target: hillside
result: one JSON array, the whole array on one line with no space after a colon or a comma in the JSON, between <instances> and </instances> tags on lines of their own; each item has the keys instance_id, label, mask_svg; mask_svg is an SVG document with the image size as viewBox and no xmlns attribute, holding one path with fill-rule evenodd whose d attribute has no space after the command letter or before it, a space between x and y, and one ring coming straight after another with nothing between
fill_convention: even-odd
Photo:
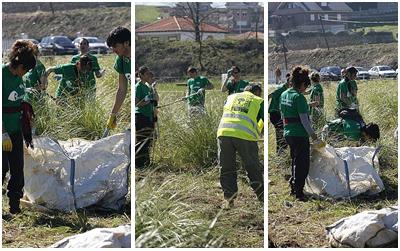
<instances>
[{"instance_id":1,"label":"hillside","mask_svg":"<svg viewBox=\"0 0 400 251\"><path fill-rule=\"evenodd\" d=\"M204 68L201 74L214 75L219 75L226 72L232 65L237 65L244 74L262 74L264 65L264 44L255 40L244 40L240 41L226 40L215 40L213 41L207 41L203 42L202 55L202 63ZM180 79L185 77L188 66L192 65L196 67L200 66L198 58L198 43L186 41L166 42L137 41L135 50L136 66L146 65L155 72L157 78L168 79Z\"/></svg>"},{"instance_id":2,"label":"hillside","mask_svg":"<svg viewBox=\"0 0 400 251\"><path fill-rule=\"evenodd\" d=\"M299 64L308 65L313 68L318 69L325 66L334 65L338 65L342 67L350 65L369 67L379 64L385 64L397 68L398 60L397 52L398 48L397 42L388 44L372 44L342 47L338 48L331 48L329 52L327 49L304 50L292 51L287 52L288 69ZM277 65L284 66L284 57L283 53L277 53L273 52L269 54L268 69L274 69Z\"/></svg>"},{"instance_id":3,"label":"hillside","mask_svg":"<svg viewBox=\"0 0 400 251\"><path fill-rule=\"evenodd\" d=\"M155 21L160 17L165 17L169 16L169 14L162 10L166 8L164 7L153 6L139 5L135 5L135 27L140 27L144 25Z\"/></svg>"},{"instance_id":4,"label":"hillside","mask_svg":"<svg viewBox=\"0 0 400 251\"><path fill-rule=\"evenodd\" d=\"M95 8L86 8L61 11L56 11L54 15L50 12L39 11L28 13L3 13L2 22L3 33L1 37L11 39L20 37L22 33L28 34L29 38L34 38L39 40L43 37L53 34L58 35L62 34L72 38L76 37L79 31L81 35L94 36L105 38L114 27L119 26L131 27L131 11L130 7L111 7L107 8L101 7Z\"/></svg>"}]
</instances>

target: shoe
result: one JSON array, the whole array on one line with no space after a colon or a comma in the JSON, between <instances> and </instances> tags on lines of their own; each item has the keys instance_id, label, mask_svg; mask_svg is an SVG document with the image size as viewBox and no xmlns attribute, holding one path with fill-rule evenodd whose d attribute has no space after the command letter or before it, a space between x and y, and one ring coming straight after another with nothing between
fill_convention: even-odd
<instances>
[{"instance_id":1,"label":"shoe","mask_svg":"<svg viewBox=\"0 0 400 251\"><path fill-rule=\"evenodd\" d=\"M222 206L222 209L228 210L234 207L234 200L232 199L230 200L225 200Z\"/></svg>"},{"instance_id":2,"label":"shoe","mask_svg":"<svg viewBox=\"0 0 400 251\"><path fill-rule=\"evenodd\" d=\"M17 214L21 213L20 204L20 200L18 199L10 199L9 203L10 209L10 213L13 214Z\"/></svg>"},{"instance_id":3,"label":"shoe","mask_svg":"<svg viewBox=\"0 0 400 251\"><path fill-rule=\"evenodd\" d=\"M305 197L304 193L300 192L302 193L296 193L296 199L303 202L306 202L307 200L306 195Z\"/></svg>"}]
</instances>

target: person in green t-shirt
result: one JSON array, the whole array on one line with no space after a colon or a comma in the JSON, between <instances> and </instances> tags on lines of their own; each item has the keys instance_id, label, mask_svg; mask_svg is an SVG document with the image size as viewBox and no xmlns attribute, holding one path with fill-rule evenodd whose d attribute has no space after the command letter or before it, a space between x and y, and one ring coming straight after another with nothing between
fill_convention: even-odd
<instances>
[{"instance_id":1,"label":"person in green t-shirt","mask_svg":"<svg viewBox=\"0 0 400 251\"><path fill-rule=\"evenodd\" d=\"M124 27L119 26L111 31L107 38L107 44L117 55L114 65L114 69L118 72L119 76L118 81L118 88L113 106L109 117L106 124L107 129L115 129L117 125L117 115L126 97L128 90L128 86L131 82L131 34L130 30Z\"/></svg>"},{"instance_id":2,"label":"person in green t-shirt","mask_svg":"<svg viewBox=\"0 0 400 251\"><path fill-rule=\"evenodd\" d=\"M244 88L248 85L249 85L249 82L240 78L240 71L239 67L235 66L233 66L228 70L227 75L227 77L221 87L221 91L224 92L228 91L228 95L230 95L236 93L243 92Z\"/></svg>"},{"instance_id":3,"label":"person in green t-shirt","mask_svg":"<svg viewBox=\"0 0 400 251\"><path fill-rule=\"evenodd\" d=\"M70 63L73 64L77 63L80 59L82 55L87 55L90 59L92 62L92 70L87 72L87 76L83 78L88 81L84 82L86 83L83 83L83 88L88 91L89 95L91 98L95 98L96 86L96 81L95 76L100 79L104 74L105 70L100 70L100 67L98 63L97 57L89 52L89 42L86 38L82 38L79 42L79 46L80 54L74 55L71 59Z\"/></svg>"},{"instance_id":4,"label":"person in green t-shirt","mask_svg":"<svg viewBox=\"0 0 400 251\"><path fill-rule=\"evenodd\" d=\"M215 88L212 84L207 78L203 76L199 76L196 68L190 66L187 71L189 78L187 82L187 86L188 88L187 92L188 100L188 111L189 117L194 118L200 115L205 114L205 89L209 90Z\"/></svg>"},{"instance_id":5,"label":"person in green t-shirt","mask_svg":"<svg viewBox=\"0 0 400 251\"><path fill-rule=\"evenodd\" d=\"M135 154L135 168L142 169L146 167L150 164L150 157L149 150L151 143L154 129L155 111L156 104L159 100L159 97L155 88L155 85L150 85L155 82L153 80L153 73L145 66L141 66L138 71L140 81L135 84L135 127L136 131Z\"/></svg>"},{"instance_id":6,"label":"person in green t-shirt","mask_svg":"<svg viewBox=\"0 0 400 251\"><path fill-rule=\"evenodd\" d=\"M283 133L283 122L282 120L279 106L281 94L290 87L291 87L289 79L290 79L290 73L286 73L286 82L277 87L277 89L268 95L268 99L272 100L271 101L268 110L270 121L274 126L275 130L276 148L276 152L277 154L281 154L283 150L287 148L287 144L284 138Z\"/></svg>"},{"instance_id":7,"label":"person in green t-shirt","mask_svg":"<svg viewBox=\"0 0 400 251\"><path fill-rule=\"evenodd\" d=\"M358 112L359 110L359 105L357 97L357 85L355 81L357 74L358 70L354 67L348 67L345 71L345 78L340 81L337 88L336 95L336 105L335 109L336 113L337 116L342 109L353 108L357 109Z\"/></svg>"},{"instance_id":8,"label":"person in green t-shirt","mask_svg":"<svg viewBox=\"0 0 400 251\"><path fill-rule=\"evenodd\" d=\"M309 118L309 107L306 99L303 94L308 86L310 85L309 70L302 66L296 66L291 73L290 81L293 86L282 93L280 101L280 108L284 125L284 136L290 148L290 154L292 161L292 176L289 182L291 187L291 194L295 195L298 200L306 200L303 191L310 164L310 148L309 137L311 136L314 141L314 147L323 147L324 143L316 137L317 136L311 126Z\"/></svg>"},{"instance_id":9,"label":"person in green t-shirt","mask_svg":"<svg viewBox=\"0 0 400 251\"><path fill-rule=\"evenodd\" d=\"M45 95L45 91L47 87L47 79L45 66L43 64L39 59L39 51L37 45L34 44L33 46L36 59L36 64L34 68L23 76L23 81L26 89L26 93L24 97L24 101L32 104L33 101L38 101L42 99Z\"/></svg>"},{"instance_id":10,"label":"person in green t-shirt","mask_svg":"<svg viewBox=\"0 0 400 251\"><path fill-rule=\"evenodd\" d=\"M87 82L88 71L89 73L92 69L92 62L86 54L80 57L79 61L74 64L69 63L67 64L63 64L48 68L46 72L47 77L51 73L60 74L62 77L58 84L55 95L59 102L69 96L75 96L79 94L84 94L86 99L86 91L83 87L84 83Z\"/></svg>"},{"instance_id":11,"label":"person in green t-shirt","mask_svg":"<svg viewBox=\"0 0 400 251\"><path fill-rule=\"evenodd\" d=\"M313 128L316 130L320 128L325 124L324 111L324 98L323 89L320 83L320 76L318 72L313 72L310 77L311 81L311 90L306 92L306 94L310 94L310 100L309 104L310 108L310 114Z\"/></svg>"},{"instance_id":12,"label":"person in green t-shirt","mask_svg":"<svg viewBox=\"0 0 400 251\"><path fill-rule=\"evenodd\" d=\"M24 178L24 158L23 141L25 140L26 146L33 147L31 129L31 123L33 119L33 110L29 103L23 102L25 92L25 88L22 77L30 70L36 66L36 61L33 44L31 41L17 40L12 46L9 58L9 63L2 65L2 178L3 188L6 177L6 175L10 170L10 178L7 188L7 195L9 199L10 213L17 214L21 212L19 205L20 200L23 196Z\"/></svg>"},{"instance_id":13,"label":"person in green t-shirt","mask_svg":"<svg viewBox=\"0 0 400 251\"><path fill-rule=\"evenodd\" d=\"M334 135L334 139L339 140L344 140L344 139L363 142L369 140L377 141L380 137L380 133L379 126L373 123L365 124L365 123L361 115L354 109L344 109L339 113L340 118L332 120L327 122L323 129L323 137L327 139Z\"/></svg>"}]
</instances>

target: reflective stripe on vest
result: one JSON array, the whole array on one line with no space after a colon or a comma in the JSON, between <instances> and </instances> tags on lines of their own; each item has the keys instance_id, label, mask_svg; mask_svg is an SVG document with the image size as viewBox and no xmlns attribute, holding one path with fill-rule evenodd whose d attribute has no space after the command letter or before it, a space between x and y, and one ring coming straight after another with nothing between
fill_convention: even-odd
<instances>
[{"instance_id":1,"label":"reflective stripe on vest","mask_svg":"<svg viewBox=\"0 0 400 251\"><path fill-rule=\"evenodd\" d=\"M238 124L232 124L224 123L220 123L219 128L226 128L237 129L242 130L248 133L253 136L253 137L257 139L258 137L258 135L257 135L252 131L248 128L242 125Z\"/></svg>"},{"instance_id":2,"label":"reflective stripe on vest","mask_svg":"<svg viewBox=\"0 0 400 251\"><path fill-rule=\"evenodd\" d=\"M256 131L258 135L260 134L259 129L257 124L248 117L244 115L240 114L228 114L226 113L221 117L225 118L223 117L230 118L236 118L245 120L251 124L252 124L253 127ZM252 133L254 134L253 131Z\"/></svg>"}]
</instances>

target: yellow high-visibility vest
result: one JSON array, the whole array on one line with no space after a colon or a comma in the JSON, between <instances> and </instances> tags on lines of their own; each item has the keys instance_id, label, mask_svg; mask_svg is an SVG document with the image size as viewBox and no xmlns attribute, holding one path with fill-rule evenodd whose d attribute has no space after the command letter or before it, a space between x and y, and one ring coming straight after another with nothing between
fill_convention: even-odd
<instances>
[{"instance_id":1,"label":"yellow high-visibility vest","mask_svg":"<svg viewBox=\"0 0 400 251\"><path fill-rule=\"evenodd\" d=\"M233 94L228 96L227 100L224 106L223 113L219 126L217 133L217 137L224 136L233 137L251 141L258 141L260 134L259 126L257 120L257 116L260 109L260 106L263 101L263 99L251 93L252 92L245 91L245 92Z\"/></svg>"}]
</instances>

